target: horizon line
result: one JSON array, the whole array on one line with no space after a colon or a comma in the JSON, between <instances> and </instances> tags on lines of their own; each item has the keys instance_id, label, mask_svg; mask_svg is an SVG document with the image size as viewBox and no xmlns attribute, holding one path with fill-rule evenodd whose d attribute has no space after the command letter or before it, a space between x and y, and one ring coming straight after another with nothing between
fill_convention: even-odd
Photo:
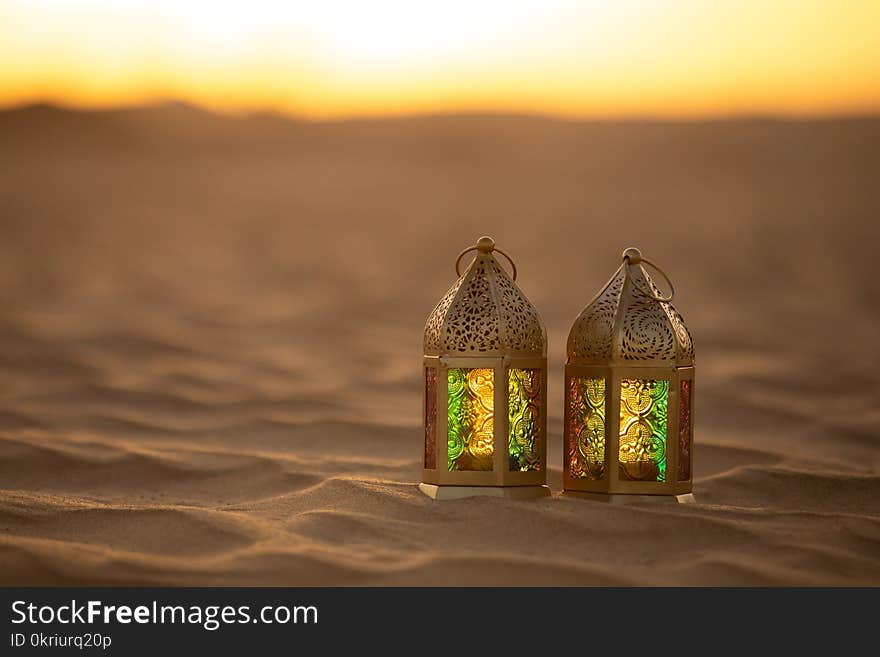
<instances>
[{"instance_id":1,"label":"horizon line","mask_svg":"<svg viewBox=\"0 0 880 657\"><path fill-rule=\"evenodd\" d=\"M295 122L312 123L336 123L370 121L389 121L424 118L497 116L506 117L537 118L567 123L590 122L663 123L762 122L818 122L880 119L880 107L848 110L787 112L781 111L677 112L648 111L644 112L594 113L556 112L549 110L521 109L473 106L448 108L403 110L398 112L378 111L353 112L327 116L291 111L269 106L248 108L222 108L206 103L169 97L141 102L82 104L46 99L36 99L6 103L0 102L0 113L5 114L43 108L79 114L97 114L130 111L180 108L194 110L219 117L244 119L271 116Z\"/></svg>"}]
</instances>

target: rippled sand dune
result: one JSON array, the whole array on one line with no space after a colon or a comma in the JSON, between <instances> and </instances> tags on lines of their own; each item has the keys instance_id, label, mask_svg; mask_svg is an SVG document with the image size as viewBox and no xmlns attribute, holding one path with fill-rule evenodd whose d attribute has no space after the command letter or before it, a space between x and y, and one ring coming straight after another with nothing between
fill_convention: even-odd
<instances>
[{"instance_id":1,"label":"rippled sand dune","mask_svg":"<svg viewBox=\"0 0 880 657\"><path fill-rule=\"evenodd\" d=\"M320 585L520 584L879 585L880 569L880 284L873 254L880 242L880 189L877 185L880 119L812 122L585 123L517 116L466 116L306 124L273 116L221 117L180 105L94 114L37 106L0 114L0 584ZM677 283L676 305L694 333L697 351L695 505L618 507L557 497L535 501L473 499L436 503L420 495L420 354L424 318L452 282L454 255L487 232L518 262L521 286L545 317L550 341L550 485L561 489L561 381L565 339L571 320L617 266L622 248L635 243Z\"/></svg>"}]
</instances>

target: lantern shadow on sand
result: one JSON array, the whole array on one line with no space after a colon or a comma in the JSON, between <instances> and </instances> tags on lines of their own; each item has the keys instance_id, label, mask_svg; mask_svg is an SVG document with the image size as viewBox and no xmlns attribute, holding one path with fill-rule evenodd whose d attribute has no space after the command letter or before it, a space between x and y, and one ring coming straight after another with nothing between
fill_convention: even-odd
<instances>
[{"instance_id":1,"label":"lantern shadow on sand","mask_svg":"<svg viewBox=\"0 0 880 657\"><path fill-rule=\"evenodd\" d=\"M675 290L663 271L642 257L638 249L630 248L623 252L623 264L575 320L568 338L565 377L564 471L563 477L564 493L605 501L622 502L653 500L692 501L694 360L693 342L683 319L670 304ZM665 277L671 291L665 296L642 265L650 265Z\"/></svg>"},{"instance_id":2,"label":"lantern shadow on sand","mask_svg":"<svg viewBox=\"0 0 880 657\"><path fill-rule=\"evenodd\" d=\"M428 317L424 335L423 383L424 457L421 490L435 500L484 495L523 498L550 495L546 482L546 331L538 313L516 284L516 267L489 237L481 237L477 244L461 253L456 263L456 274L463 256L476 250L476 256ZM513 272L510 276L495 258L495 252L507 258Z\"/></svg>"}]
</instances>

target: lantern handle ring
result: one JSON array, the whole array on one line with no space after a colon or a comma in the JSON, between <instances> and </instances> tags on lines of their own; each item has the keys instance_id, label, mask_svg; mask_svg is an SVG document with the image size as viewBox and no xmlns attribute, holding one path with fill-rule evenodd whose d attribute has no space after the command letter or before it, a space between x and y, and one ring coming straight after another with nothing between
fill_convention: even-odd
<instances>
[{"instance_id":1,"label":"lantern handle ring","mask_svg":"<svg viewBox=\"0 0 880 657\"><path fill-rule=\"evenodd\" d=\"M461 277L460 266L461 259L469 252L478 250L484 252L479 246L473 246L464 250L459 254L455 264L455 269L457 277ZM505 257L509 263L512 269L512 280L517 281L517 268L510 256L500 249L493 246L489 252L495 251Z\"/></svg>"},{"instance_id":2,"label":"lantern handle ring","mask_svg":"<svg viewBox=\"0 0 880 657\"><path fill-rule=\"evenodd\" d=\"M668 296L659 296L650 291L645 289L639 281L635 278L632 279L633 284L642 292L655 301L666 303L671 302L675 294L675 289L673 284L668 275L658 266L654 263L643 257L639 257L637 263L629 263L629 257L624 256L624 259L627 264L637 264L642 263L650 266L664 278L671 291Z\"/></svg>"}]
</instances>

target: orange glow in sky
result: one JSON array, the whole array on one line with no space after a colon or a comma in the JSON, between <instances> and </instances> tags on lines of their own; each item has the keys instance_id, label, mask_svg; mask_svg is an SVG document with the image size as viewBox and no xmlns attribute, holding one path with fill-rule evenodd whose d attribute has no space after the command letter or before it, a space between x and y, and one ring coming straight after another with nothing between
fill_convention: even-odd
<instances>
[{"instance_id":1,"label":"orange glow in sky","mask_svg":"<svg viewBox=\"0 0 880 657\"><path fill-rule=\"evenodd\" d=\"M270 109L319 117L461 110L533 111L574 116L622 115L679 116L750 113L819 114L880 111L880 0L360 0L271 1L123 0L0 0L0 106L42 101L89 107L179 99L226 111Z\"/></svg>"}]
</instances>

